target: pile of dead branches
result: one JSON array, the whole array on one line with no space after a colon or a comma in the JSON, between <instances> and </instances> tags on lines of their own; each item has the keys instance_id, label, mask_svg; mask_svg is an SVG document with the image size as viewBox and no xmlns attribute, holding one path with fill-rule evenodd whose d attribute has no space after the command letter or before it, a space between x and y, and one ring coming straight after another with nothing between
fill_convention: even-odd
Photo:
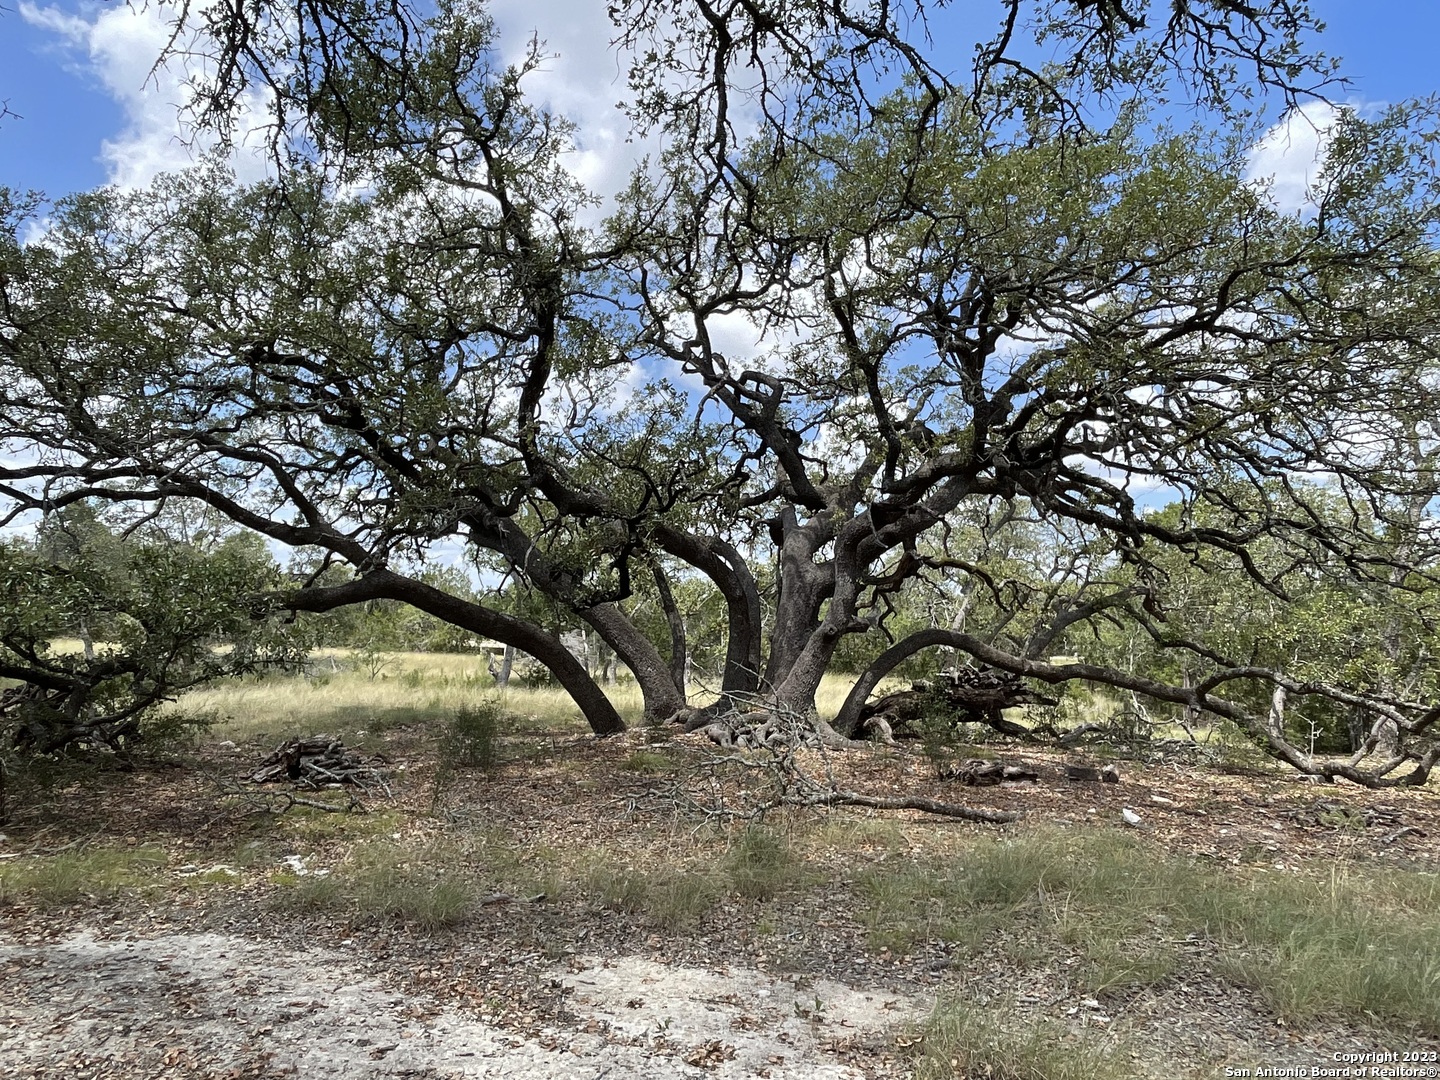
<instances>
[{"instance_id":1,"label":"pile of dead branches","mask_svg":"<svg viewBox=\"0 0 1440 1080\"><path fill-rule=\"evenodd\" d=\"M298 786L315 790L351 785L366 791L377 789L390 796L389 787L379 767L390 763L382 754L365 759L341 742L325 734L304 738L291 738L275 749L248 778L251 783L261 784L289 781Z\"/></svg>"},{"instance_id":2,"label":"pile of dead branches","mask_svg":"<svg viewBox=\"0 0 1440 1080\"><path fill-rule=\"evenodd\" d=\"M973 723L985 725L1004 735L1028 740L1034 737L1029 728L1005 718L1002 711L1025 705L1056 706L1058 699L1033 689L1019 675L994 669L964 667L941 672L935 679L916 681L910 689L889 694L867 704L861 711L862 722L885 721L900 737L919 737L918 725L944 717L950 724Z\"/></svg>"}]
</instances>

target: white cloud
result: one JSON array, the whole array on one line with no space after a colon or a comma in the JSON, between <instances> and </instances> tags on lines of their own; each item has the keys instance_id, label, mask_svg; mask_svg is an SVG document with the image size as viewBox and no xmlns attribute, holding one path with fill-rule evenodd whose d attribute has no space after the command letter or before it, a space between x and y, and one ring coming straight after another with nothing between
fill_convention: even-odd
<instances>
[{"instance_id":1,"label":"white cloud","mask_svg":"<svg viewBox=\"0 0 1440 1080\"><path fill-rule=\"evenodd\" d=\"M145 186L160 173L188 168L214 147L215 139L188 131L182 123L185 106L191 101L186 70L179 61L156 68L155 62L169 41L170 31L158 6L117 6L96 12L91 19L27 2L19 4L18 13L28 24L54 33L74 57L72 63L94 80L122 107L126 120L124 128L100 145L100 158L107 165L109 182L126 189ZM267 168L256 132L240 140L243 148L232 155L232 164L241 179L259 179ZM241 120L253 117L258 126L266 115L263 97L248 94Z\"/></svg>"},{"instance_id":2,"label":"white cloud","mask_svg":"<svg viewBox=\"0 0 1440 1080\"><path fill-rule=\"evenodd\" d=\"M631 97L626 77L629 60L609 44L616 33L602 5L584 0L496 0L488 7L498 30L501 55L508 64L520 63L532 39L538 39L543 62L524 82L525 93L576 124L576 147L565 164L588 189L608 198L623 190L636 163L646 154L658 151L658 142L630 142L629 122L617 105Z\"/></svg>"},{"instance_id":3,"label":"white cloud","mask_svg":"<svg viewBox=\"0 0 1440 1080\"><path fill-rule=\"evenodd\" d=\"M1312 102L1289 111L1282 120L1270 128L1253 147L1246 173L1246 180L1267 183L1271 201L1285 213L1305 213L1314 207L1309 193L1325 164L1327 146L1339 111L1327 102Z\"/></svg>"}]
</instances>

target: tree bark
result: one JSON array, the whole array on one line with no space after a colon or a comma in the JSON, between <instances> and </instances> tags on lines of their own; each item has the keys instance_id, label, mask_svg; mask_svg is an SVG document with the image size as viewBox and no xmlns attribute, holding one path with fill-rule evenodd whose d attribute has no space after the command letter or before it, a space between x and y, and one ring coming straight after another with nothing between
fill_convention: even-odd
<instances>
[{"instance_id":1,"label":"tree bark","mask_svg":"<svg viewBox=\"0 0 1440 1080\"><path fill-rule=\"evenodd\" d=\"M688 665L688 644L684 618L677 605L664 569L657 562L651 566L662 609L665 615L670 637L670 671L672 680L683 696L687 686L686 677Z\"/></svg>"},{"instance_id":2,"label":"tree bark","mask_svg":"<svg viewBox=\"0 0 1440 1080\"><path fill-rule=\"evenodd\" d=\"M581 619L595 629L605 643L611 647L634 675L641 690L647 719L662 721L685 707L685 696L672 678L669 664L650 640L646 638L618 606L613 604L601 604L576 612Z\"/></svg>"},{"instance_id":3,"label":"tree bark","mask_svg":"<svg viewBox=\"0 0 1440 1080\"><path fill-rule=\"evenodd\" d=\"M820 612L834 585L834 569L816 566L814 558L826 538L814 520L801 527L793 508L785 508L778 524L781 535L775 621L770 638L770 652L765 671L765 684L774 689L778 701L794 707L811 706L824 664L817 675L817 649L813 647L815 635L821 631ZM797 675L796 668L808 649L811 656ZM807 685L810 689L809 701L805 700Z\"/></svg>"},{"instance_id":4,"label":"tree bark","mask_svg":"<svg viewBox=\"0 0 1440 1080\"><path fill-rule=\"evenodd\" d=\"M699 538L668 526L659 526L653 535L661 549L694 567L707 576L725 600L727 612L727 645L718 708L727 708L754 695L759 690L763 649L762 605L758 584L743 557L730 543L717 538Z\"/></svg>"}]
</instances>

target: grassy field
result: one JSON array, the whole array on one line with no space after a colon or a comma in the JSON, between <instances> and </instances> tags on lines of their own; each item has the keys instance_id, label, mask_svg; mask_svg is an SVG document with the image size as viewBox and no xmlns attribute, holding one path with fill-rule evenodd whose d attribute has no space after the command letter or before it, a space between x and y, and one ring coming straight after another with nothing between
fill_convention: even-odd
<instances>
[{"instance_id":1,"label":"grassy field","mask_svg":"<svg viewBox=\"0 0 1440 1080\"><path fill-rule=\"evenodd\" d=\"M497 702L517 723L537 730L568 731L582 723L582 716L567 694L557 687L528 686L518 678L505 690L497 690L482 657L462 654L391 652L373 662L351 650L331 649L314 652L307 675L236 679L188 693L170 710L223 724L231 738L284 735L323 730L339 734L374 733L409 724L444 723L461 711L487 701ZM640 723L644 703L635 681L625 677L604 689L628 724ZM836 715L854 678L827 675L816 701L822 717ZM715 696L708 687L691 687L690 702L703 706Z\"/></svg>"}]
</instances>

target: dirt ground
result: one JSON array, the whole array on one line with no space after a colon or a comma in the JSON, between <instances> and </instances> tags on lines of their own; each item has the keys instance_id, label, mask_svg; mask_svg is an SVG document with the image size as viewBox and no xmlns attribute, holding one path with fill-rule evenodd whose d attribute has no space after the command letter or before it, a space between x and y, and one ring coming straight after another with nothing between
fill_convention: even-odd
<instances>
[{"instance_id":1,"label":"dirt ground","mask_svg":"<svg viewBox=\"0 0 1440 1080\"><path fill-rule=\"evenodd\" d=\"M183 757L56 788L5 827L0 859L41 859L88 847L157 845L166 855L155 883L61 905L0 897L0 1074L9 1077L377 1077L656 1078L664 1077L895 1078L912 1074L915 1033L942 993L1005 1005L1018 1021L1041 1017L1102 1039L1121 1035L1142 1048L1136 1071L1153 1076L1214 1076L1229 1067L1333 1067L1337 1055L1439 1049L1436 1040L1326 1019L1295 1027L1215 975L1213 958L1197 945L1193 967L1138 993L1095 999L1077 991L1060 957L1021 967L924 941L900 956L872 945L839 891L810 887L762 909L740 897L721 900L694 925L667 929L645 915L573 897L484 896L460 925L437 930L328 910L288 911L277 901L279 872L318 872L343 857L346 815L311 815L306 833L233 793L266 747L210 742ZM1064 782L1059 757L996 748L1008 760L1030 762L1039 781L975 789L939 782L919 754L855 751L826 764L842 788L882 795L903 792L1025 815L1020 823L1001 827L858 809L795 812L827 822L832 849L810 854L839 879L866 854L862 822L891 821L915 851L939 852L1000 830L1093 825L1129 828L1158 851L1280 873L1348 864L1437 867L1440 794L1307 785L1282 775L1237 775L1180 764L1120 762L1120 784ZM487 775L440 773L432 746L402 730L384 739L394 800L367 799L400 843L419 844L466 828L502 833L520 850L550 846L633 855L638 867L690 850L695 822L658 809L664 778L634 771L643 733L601 741L537 736L526 756ZM231 866L235 852L264 850L266 872ZM674 759L705 753L698 744L673 740L662 749Z\"/></svg>"}]
</instances>

